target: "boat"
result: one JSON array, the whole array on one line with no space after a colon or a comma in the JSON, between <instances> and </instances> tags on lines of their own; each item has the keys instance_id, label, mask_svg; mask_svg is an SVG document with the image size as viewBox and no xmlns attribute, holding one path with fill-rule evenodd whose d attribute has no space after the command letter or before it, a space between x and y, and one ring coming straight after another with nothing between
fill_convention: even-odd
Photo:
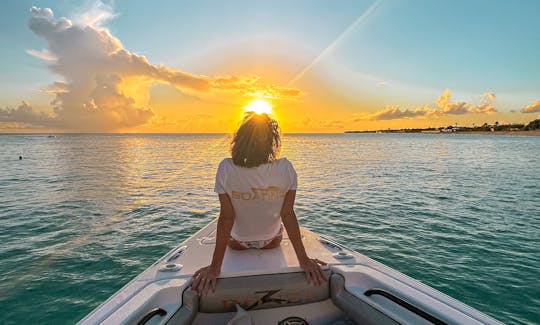
<instances>
[{"instance_id":1,"label":"boat","mask_svg":"<svg viewBox=\"0 0 540 325\"><path fill-rule=\"evenodd\" d=\"M252 249L237 251L227 248L215 291L201 297L190 288L192 274L200 268L210 264L215 242L217 218L162 257L109 298L79 322L80 325L95 324L230 324L281 324L285 325L320 324L503 324L498 321L463 303L364 255L354 251L328 237L322 236L302 227L301 233L308 257L321 259L329 264L322 268L328 280L321 286L307 283L305 275L300 268L292 245L285 230L281 246L266 250Z\"/></svg>"}]
</instances>

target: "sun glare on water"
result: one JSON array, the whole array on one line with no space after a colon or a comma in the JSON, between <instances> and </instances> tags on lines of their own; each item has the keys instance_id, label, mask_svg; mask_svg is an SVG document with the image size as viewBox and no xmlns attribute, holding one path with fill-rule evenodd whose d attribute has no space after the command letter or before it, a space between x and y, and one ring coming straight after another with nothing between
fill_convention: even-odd
<instances>
[{"instance_id":1,"label":"sun glare on water","mask_svg":"<svg viewBox=\"0 0 540 325\"><path fill-rule=\"evenodd\" d=\"M264 100L258 99L253 101L244 108L247 112L254 112L258 114L270 114L272 110L272 108L270 104L266 101Z\"/></svg>"}]
</instances>

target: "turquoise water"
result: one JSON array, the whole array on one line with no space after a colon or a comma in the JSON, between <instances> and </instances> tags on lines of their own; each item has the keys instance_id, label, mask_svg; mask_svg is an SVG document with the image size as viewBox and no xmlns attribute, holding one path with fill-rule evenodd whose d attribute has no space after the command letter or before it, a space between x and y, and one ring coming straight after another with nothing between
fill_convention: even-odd
<instances>
[{"instance_id":1,"label":"turquoise water","mask_svg":"<svg viewBox=\"0 0 540 325\"><path fill-rule=\"evenodd\" d=\"M442 291L506 323L535 323L540 312L540 138L514 136L390 134L336 134L332 135L285 135L282 153L295 164L299 177L297 212L302 225L322 234L329 235L352 248ZM228 152L228 135L58 135L55 139L42 135L0 135L0 324L42 323L59 324L75 323L149 265L215 217L218 211L217 197L212 191L216 165Z\"/></svg>"}]
</instances>

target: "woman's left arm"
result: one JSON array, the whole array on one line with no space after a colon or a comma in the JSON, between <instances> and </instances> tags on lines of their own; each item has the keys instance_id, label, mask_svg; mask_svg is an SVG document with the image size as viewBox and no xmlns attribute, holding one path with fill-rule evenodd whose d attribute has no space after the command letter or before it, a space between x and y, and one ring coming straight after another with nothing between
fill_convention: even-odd
<instances>
[{"instance_id":1,"label":"woman's left arm","mask_svg":"<svg viewBox=\"0 0 540 325\"><path fill-rule=\"evenodd\" d=\"M234 223L234 209L231 200L227 194L219 194L220 206L220 213L217 226L216 243L211 264L196 271L193 276L192 288L200 294L206 295L209 290L215 291L215 284L220 273L223 260L230 236L231 231Z\"/></svg>"},{"instance_id":2,"label":"woman's left arm","mask_svg":"<svg viewBox=\"0 0 540 325\"><path fill-rule=\"evenodd\" d=\"M302 240L299 226L296 215L294 211L294 205L296 190L289 190L285 196L281 212L282 221L288 233L289 239L292 244L298 259L300 266L306 274L306 278L308 283L312 282L317 285L322 285L326 280L321 268L320 265L326 265L326 263L317 259L310 259L306 253Z\"/></svg>"}]
</instances>

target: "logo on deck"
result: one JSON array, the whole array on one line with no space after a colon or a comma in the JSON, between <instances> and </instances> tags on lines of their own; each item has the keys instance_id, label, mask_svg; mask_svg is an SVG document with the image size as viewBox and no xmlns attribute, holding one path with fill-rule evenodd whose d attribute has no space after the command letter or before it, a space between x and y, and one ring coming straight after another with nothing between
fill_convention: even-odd
<instances>
[{"instance_id":1,"label":"logo on deck","mask_svg":"<svg viewBox=\"0 0 540 325\"><path fill-rule=\"evenodd\" d=\"M247 296L242 299L226 299L222 300L222 310L225 311L232 310L236 304L240 305L243 309L248 310L256 309L262 305L271 304L286 305L291 304L302 303L313 299L313 293L309 290L295 290L293 291L278 289L257 291L252 295Z\"/></svg>"}]
</instances>

